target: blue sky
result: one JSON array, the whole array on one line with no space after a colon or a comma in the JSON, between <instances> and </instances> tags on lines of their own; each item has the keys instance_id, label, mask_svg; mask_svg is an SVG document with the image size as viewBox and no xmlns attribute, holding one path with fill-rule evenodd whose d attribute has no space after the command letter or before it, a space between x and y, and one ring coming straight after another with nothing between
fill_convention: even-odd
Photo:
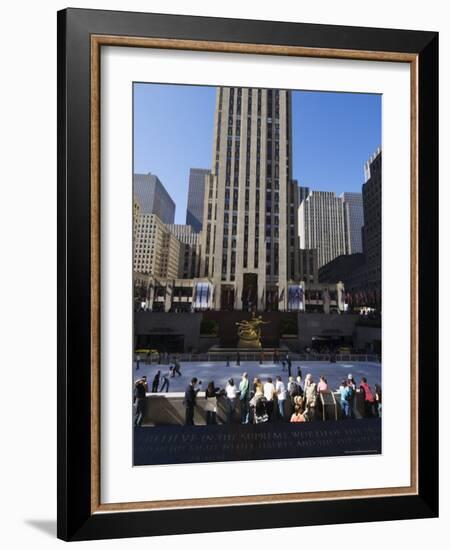
<instances>
[{"instance_id":1,"label":"blue sky","mask_svg":"<svg viewBox=\"0 0 450 550\"><path fill-rule=\"evenodd\" d=\"M292 100L293 162L293 176L300 184L314 190L333 191L339 194L345 191L361 192L364 163L381 143L381 96L373 94L359 94L324 92L294 91ZM189 171L191 167L202 168L211 168L213 136L213 122L215 103L215 87L209 87L178 85L140 84L134 84L134 173L156 173L176 203L176 223L185 223Z\"/></svg>"}]
</instances>

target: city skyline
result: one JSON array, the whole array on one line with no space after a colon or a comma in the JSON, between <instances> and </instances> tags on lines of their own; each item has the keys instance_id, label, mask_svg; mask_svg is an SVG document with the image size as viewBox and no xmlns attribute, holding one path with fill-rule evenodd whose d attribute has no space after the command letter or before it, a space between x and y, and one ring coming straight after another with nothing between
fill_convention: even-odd
<instances>
[{"instance_id":1,"label":"city skyline","mask_svg":"<svg viewBox=\"0 0 450 550\"><path fill-rule=\"evenodd\" d=\"M354 192L361 193L364 180L364 164L381 143L381 97L373 94L292 91L293 176L300 186L308 187L313 191ZM211 169L215 98L216 87L175 85L134 84L134 173L156 173L176 205L175 223L185 223L188 197L189 173L191 168Z\"/></svg>"}]
</instances>

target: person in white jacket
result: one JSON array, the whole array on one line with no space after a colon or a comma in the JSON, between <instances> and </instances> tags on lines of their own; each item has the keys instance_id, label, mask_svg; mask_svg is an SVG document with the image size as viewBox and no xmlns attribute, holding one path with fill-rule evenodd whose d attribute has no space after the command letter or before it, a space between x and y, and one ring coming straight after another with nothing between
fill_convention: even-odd
<instances>
[{"instance_id":1,"label":"person in white jacket","mask_svg":"<svg viewBox=\"0 0 450 550\"><path fill-rule=\"evenodd\" d=\"M276 376L276 382L275 389L277 397L278 405L278 410L280 418L283 422L285 419L285 410L286 390L285 385L282 380L280 376Z\"/></svg>"}]
</instances>

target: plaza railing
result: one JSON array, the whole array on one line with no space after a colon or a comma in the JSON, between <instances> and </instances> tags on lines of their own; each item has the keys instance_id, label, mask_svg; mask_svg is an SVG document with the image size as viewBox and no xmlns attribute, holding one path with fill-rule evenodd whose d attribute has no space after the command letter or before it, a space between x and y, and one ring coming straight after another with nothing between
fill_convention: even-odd
<instances>
[{"instance_id":1,"label":"plaza railing","mask_svg":"<svg viewBox=\"0 0 450 550\"><path fill-rule=\"evenodd\" d=\"M287 360L282 357L276 359L273 354L257 352L243 352L238 354L237 352L228 353L212 352L204 353L189 353L177 354L177 360L181 362L220 362L234 364L247 361L263 363L281 363ZM339 362L381 362L381 356L374 354L296 354L292 353L290 357L292 363L297 362L326 362L330 363ZM142 363L155 364L172 364L175 360L174 355L161 355L161 357L154 356L147 358L143 357L139 358Z\"/></svg>"}]
</instances>

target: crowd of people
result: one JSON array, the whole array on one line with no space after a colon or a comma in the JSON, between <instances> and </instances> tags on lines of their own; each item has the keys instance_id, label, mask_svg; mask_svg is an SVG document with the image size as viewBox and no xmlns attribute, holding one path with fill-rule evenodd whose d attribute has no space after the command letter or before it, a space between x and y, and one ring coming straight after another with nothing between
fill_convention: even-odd
<instances>
[{"instance_id":1,"label":"crowd of people","mask_svg":"<svg viewBox=\"0 0 450 550\"><path fill-rule=\"evenodd\" d=\"M290 366L286 385L280 376L276 376L275 381L269 375L264 382L256 376L251 383L246 372L242 374L240 381L236 383L233 378L229 378L224 388L216 387L214 381L209 381L204 393L206 420L207 425L217 424L218 398L224 398L226 408L226 422L230 424L239 421L243 424L251 423L255 424L278 421L285 422L309 422L320 418L321 405L320 394L331 390L325 377L321 375L317 384L309 372L303 380L301 369L297 368L297 376L293 377ZM381 387L378 383L373 390L363 376L358 387L351 373L345 378L338 389L343 419L354 418L354 403L359 388L363 402L363 414L364 418L381 417L382 407L382 396ZM194 414L199 392L202 388L202 382L193 376L184 393L185 425L194 425ZM147 377L143 376L135 382L134 400L135 404L135 425L142 425L145 408L145 398L148 391ZM169 390L170 378L182 374L175 364L163 376L159 370L152 381L152 392ZM239 420L237 413L239 407Z\"/></svg>"}]
</instances>

